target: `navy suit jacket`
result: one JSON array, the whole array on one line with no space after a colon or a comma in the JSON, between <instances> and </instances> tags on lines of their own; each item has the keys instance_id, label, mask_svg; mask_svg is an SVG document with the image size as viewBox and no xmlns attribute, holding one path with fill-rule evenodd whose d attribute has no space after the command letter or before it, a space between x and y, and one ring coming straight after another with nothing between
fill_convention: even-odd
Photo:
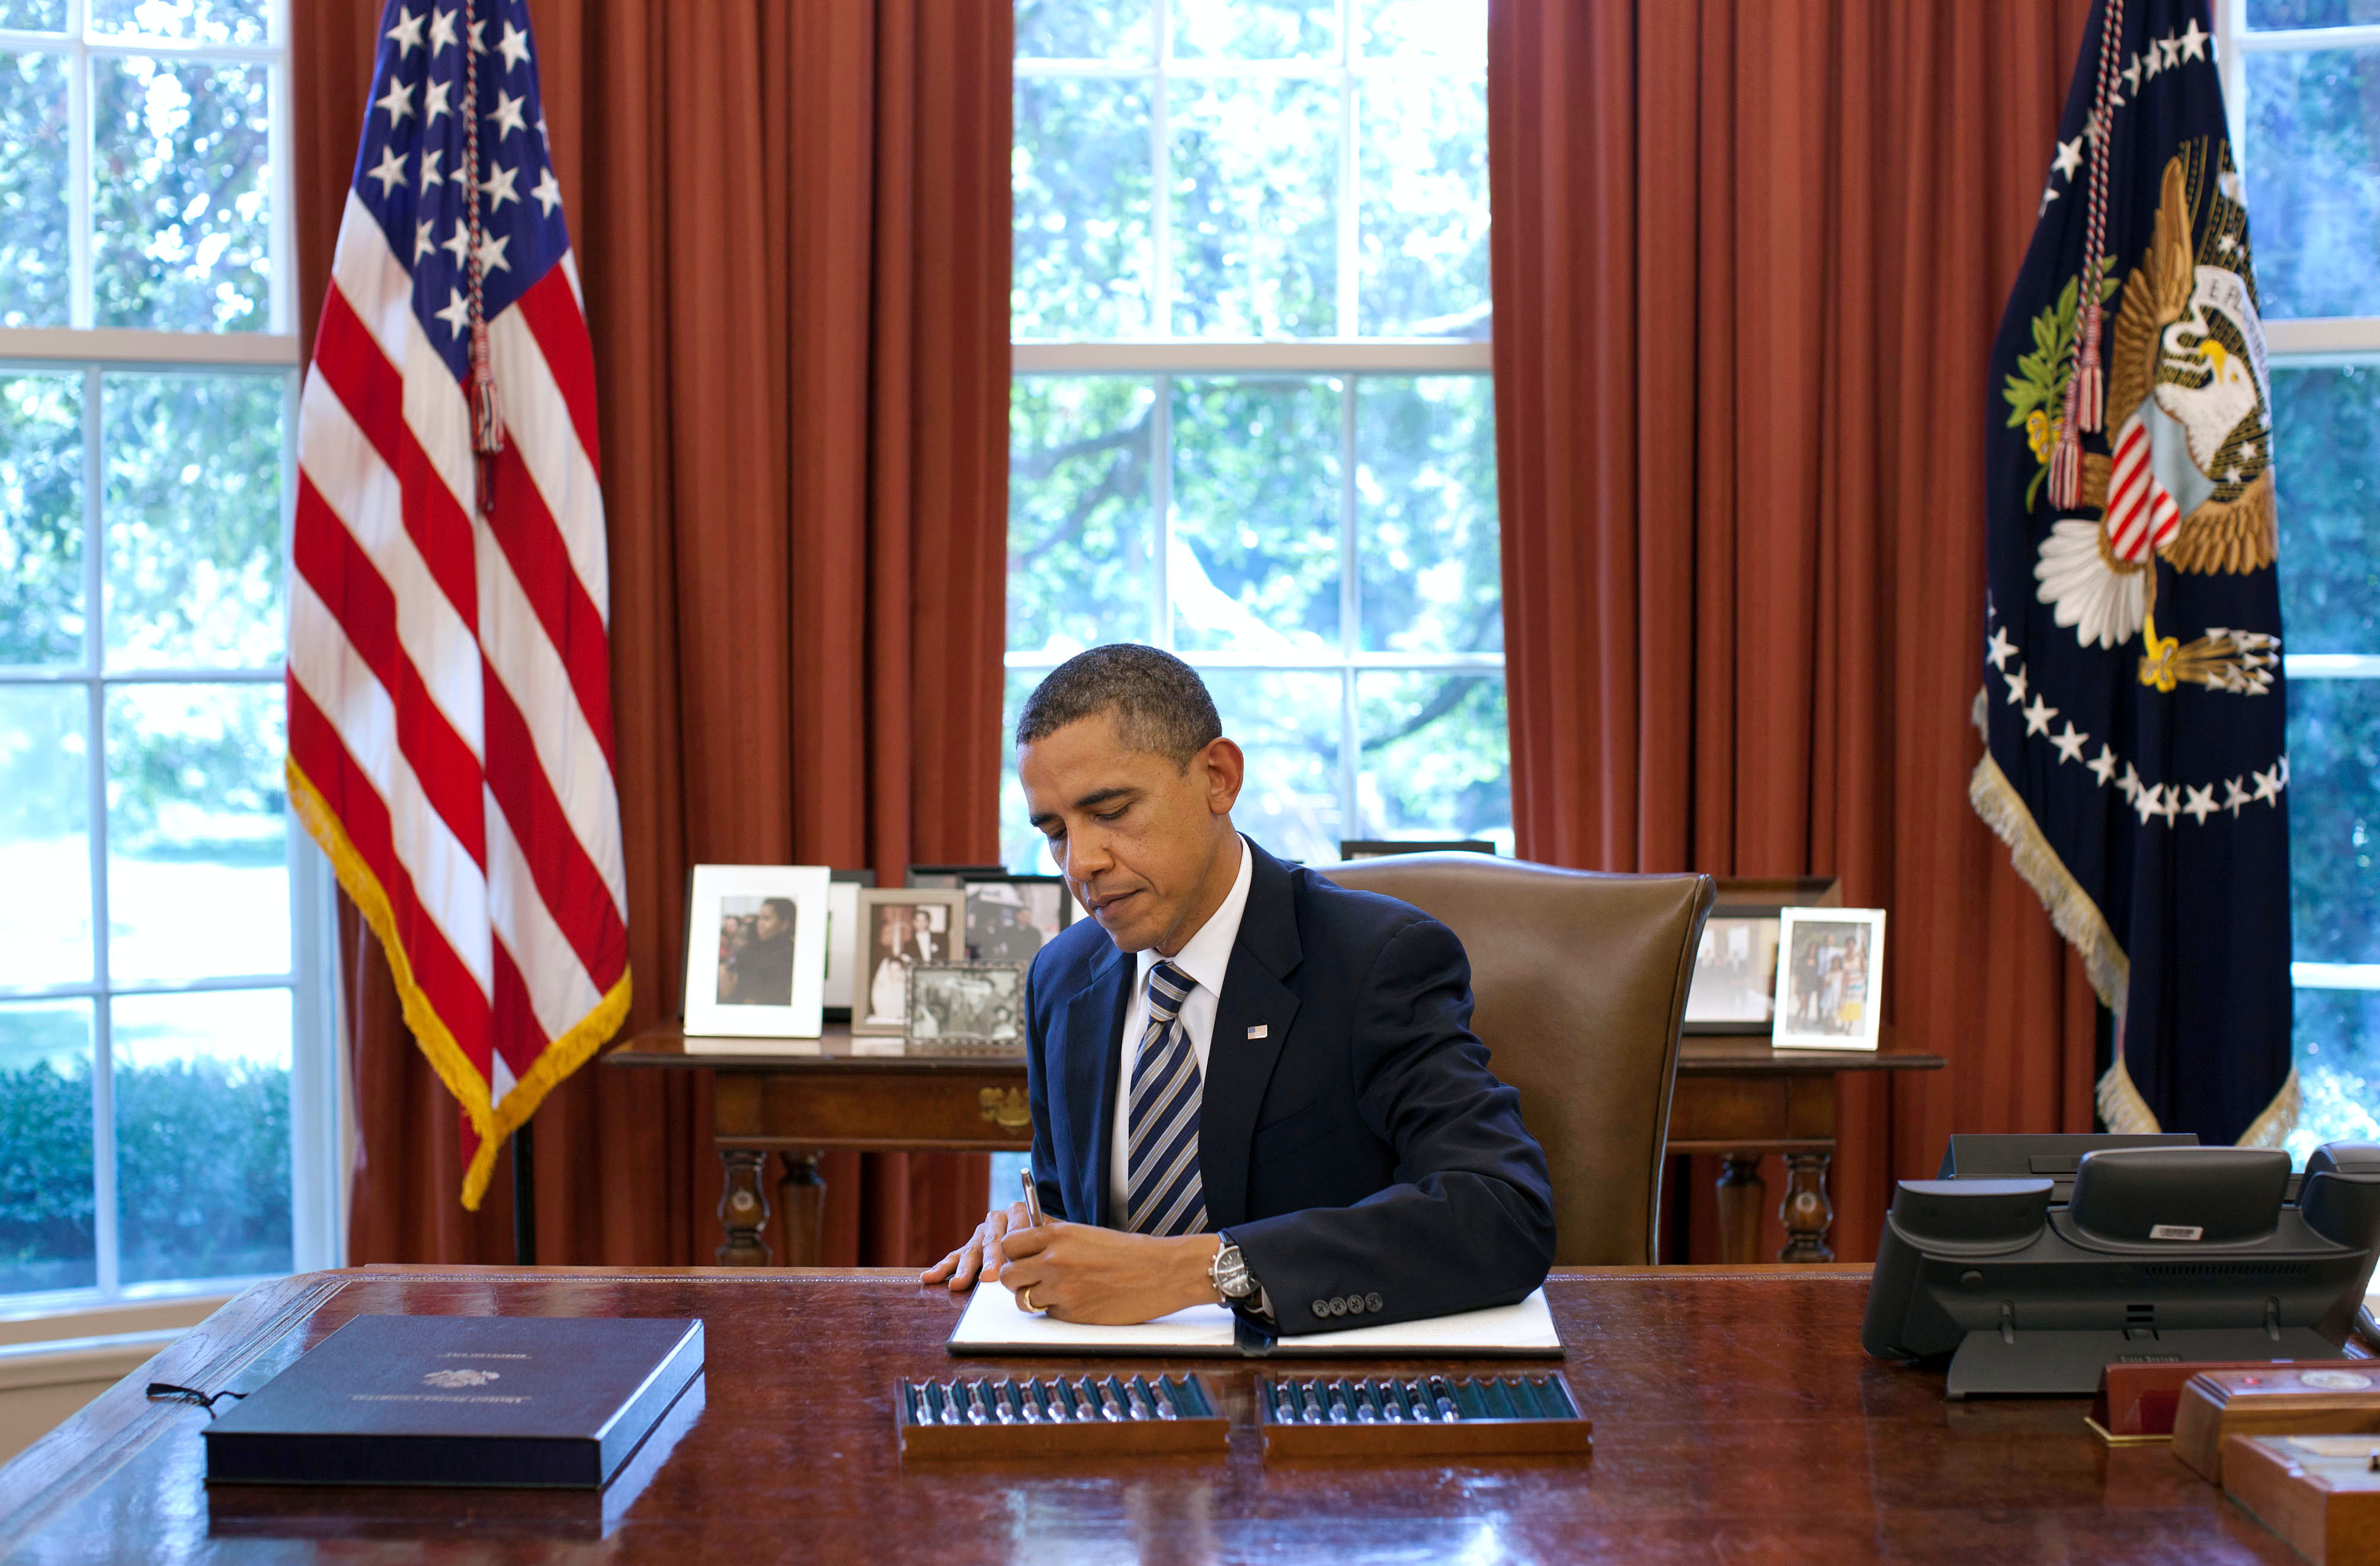
<instances>
[{"instance_id":1,"label":"navy suit jacket","mask_svg":"<svg viewBox=\"0 0 2380 1566\"><path fill-rule=\"evenodd\" d=\"M1472 1033L1468 959L1452 931L1409 904L1291 868L1252 844L1251 887L1219 1002L1203 1088L1198 1156L1210 1226L1236 1241L1285 1335L1429 1317L1520 1301L1543 1281L1554 1253L1554 1225L1547 1160L1522 1122L1516 1092L1491 1074L1487 1050ZM1074 923L1040 952L1026 977L1027 1070L1035 1137L1032 1162L1043 1208L1051 1216L1122 1228L1111 1199L1110 1174L1123 1024L1138 968L1093 919Z\"/></svg>"}]
</instances>

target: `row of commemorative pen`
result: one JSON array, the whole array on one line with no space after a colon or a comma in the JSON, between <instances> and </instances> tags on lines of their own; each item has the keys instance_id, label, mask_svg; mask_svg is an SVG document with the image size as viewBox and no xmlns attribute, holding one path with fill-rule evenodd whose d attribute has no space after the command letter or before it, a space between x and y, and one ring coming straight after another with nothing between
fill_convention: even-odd
<instances>
[{"instance_id":1,"label":"row of commemorative pen","mask_svg":"<svg viewBox=\"0 0 2380 1566\"><path fill-rule=\"evenodd\" d=\"M902 1383L911 1426L1114 1424L1214 1418L1215 1413L1197 1378L1107 1377L959 1379Z\"/></svg>"},{"instance_id":2,"label":"row of commemorative pen","mask_svg":"<svg viewBox=\"0 0 2380 1566\"><path fill-rule=\"evenodd\" d=\"M1579 1416L1560 1377L1451 1378L1432 1376L1405 1380L1383 1379L1312 1378L1272 1382L1268 1390L1269 1418L1281 1425L1452 1423L1469 1420L1569 1420Z\"/></svg>"}]
</instances>

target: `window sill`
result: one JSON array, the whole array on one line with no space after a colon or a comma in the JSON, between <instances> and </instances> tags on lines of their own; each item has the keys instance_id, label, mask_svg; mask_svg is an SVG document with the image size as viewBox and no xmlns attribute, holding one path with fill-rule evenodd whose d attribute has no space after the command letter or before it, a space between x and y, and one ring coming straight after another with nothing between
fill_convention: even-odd
<instances>
[{"instance_id":1,"label":"window sill","mask_svg":"<svg viewBox=\"0 0 2380 1566\"><path fill-rule=\"evenodd\" d=\"M172 1336L200 1323L228 1301L230 1293L212 1292L199 1295L105 1305L81 1305L14 1319L0 1319L0 1361L13 1360L21 1354L60 1348L68 1343L122 1340L164 1332Z\"/></svg>"}]
</instances>

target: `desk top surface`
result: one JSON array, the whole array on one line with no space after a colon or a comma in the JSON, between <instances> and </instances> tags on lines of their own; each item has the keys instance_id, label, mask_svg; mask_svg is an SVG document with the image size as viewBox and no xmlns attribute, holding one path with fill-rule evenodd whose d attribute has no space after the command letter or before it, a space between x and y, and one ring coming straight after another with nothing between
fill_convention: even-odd
<instances>
[{"instance_id":1,"label":"desk top surface","mask_svg":"<svg viewBox=\"0 0 2380 1566\"><path fill-rule=\"evenodd\" d=\"M0 1557L11 1562L347 1560L873 1561L1281 1560L1972 1561L2290 1561L2289 1550L2160 1447L2108 1451L2087 1431L2077 1399L1946 1404L1939 1376L1867 1359L1857 1348L1864 1267L1564 1270L1546 1290L1570 1353L1565 1370L1595 1427L1591 1458L1265 1463L1249 1419L1253 1364L1196 1361L1234 1423L1228 1457L903 1465L891 1422L895 1378L954 1373L942 1347L959 1305L894 1271L370 1269L303 1275L250 1290L0 1472ZM638 1460L603 1498L568 1492L205 1488L198 1408L141 1399L145 1380L250 1388L356 1314L377 1312L701 1316L708 1326L708 1372L659 1436L675 1442L657 1466ZM1054 1362L967 1361L985 1375L1049 1369Z\"/></svg>"},{"instance_id":2,"label":"desk top surface","mask_svg":"<svg viewBox=\"0 0 2380 1566\"><path fill-rule=\"evenodd\" d=\"M777 1072L1024 1072L1022 1046L938 1046L930 1041L909 1042L899 1037L855 1037L846 1024L828 1024L820 1038L727 1039L688 1036L674 1023L648 1029L608 1050L601 1058L605 1066ZM1930 1070L1946 1064L1941 1057L1912 1049L1888 1025L1880 1050L1773 1050L1766 1035L1689 1035L1681 1039L1680 1074L1814 1074L1850 1071Z\"/></svg>"}]
</instances>

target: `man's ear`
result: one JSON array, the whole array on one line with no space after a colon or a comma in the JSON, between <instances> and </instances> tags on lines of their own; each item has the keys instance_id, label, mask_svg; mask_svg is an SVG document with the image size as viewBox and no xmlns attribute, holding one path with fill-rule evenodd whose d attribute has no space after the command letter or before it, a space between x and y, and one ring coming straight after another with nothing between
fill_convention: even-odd
<instances>
[{"instance_id":1,"label":"man's ear","mask_svg":"<svg viewBox=\"0 0 2380 1566\"><path fill-rule=\"evenodd\" d=\"M1203 770L1208 806L1212 815L1221 817L1230 813L1244 784L1245 763L1242 749L1228 737L1219 737L1208 745L1194 760L1193 765Z\"/></svg>"}]
</instances>

